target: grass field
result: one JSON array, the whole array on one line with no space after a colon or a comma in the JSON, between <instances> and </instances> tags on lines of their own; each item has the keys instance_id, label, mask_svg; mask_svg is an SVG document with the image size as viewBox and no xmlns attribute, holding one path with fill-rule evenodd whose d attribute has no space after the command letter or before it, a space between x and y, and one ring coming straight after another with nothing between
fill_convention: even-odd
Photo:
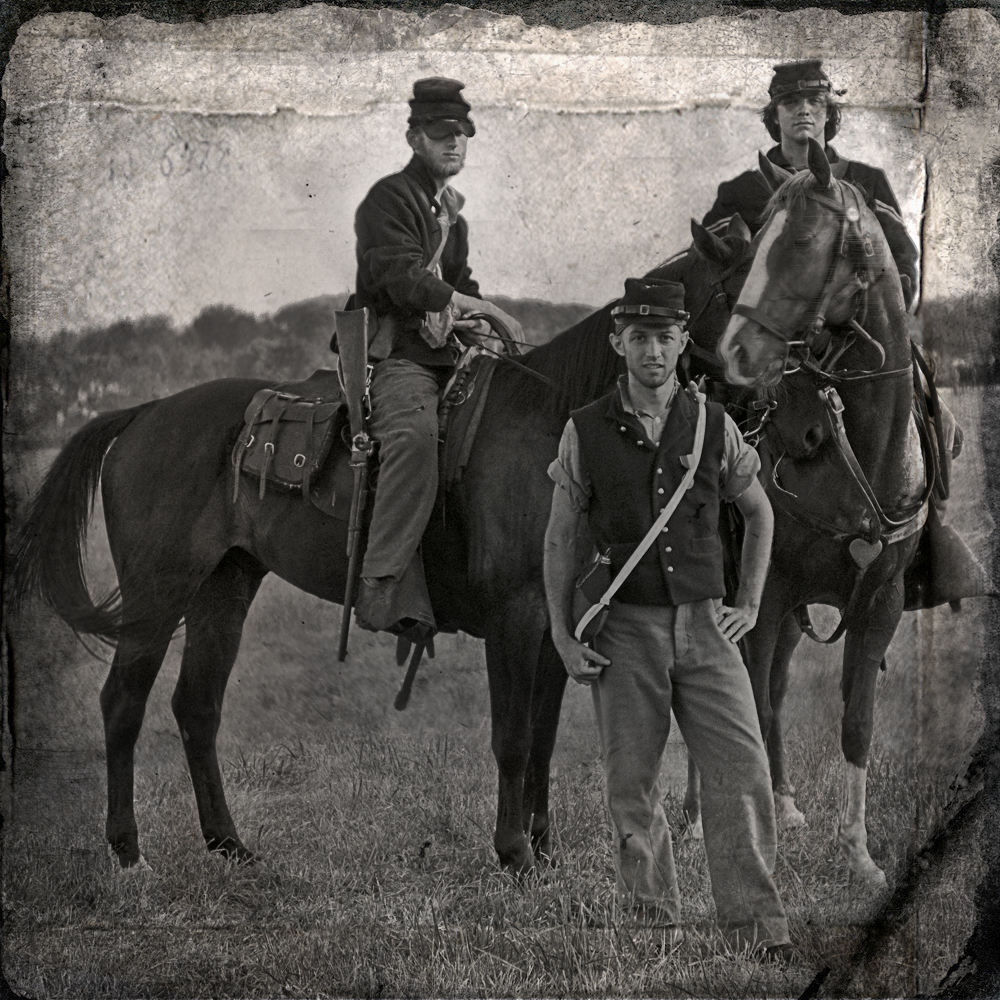
<instances>
[{"instance_id":1,"label":"grass field","mask_svg":"<svg viewBox=\"0 0 1000 1000\"><path fill-rule=\"evenodd\" d=\"M110 654L91 655L45 609L34 607L10 626L15 672L14 776L4 786L3 969L10 986L31 997L602 996L797 996L828 966L845 995L906 996L932 993L965 944L973 917L971 897L979 875L975 837L951 843L941 866L925 873L914 908L872 961L852 969L852 958L880 901L850 885L834 839L839 793L839 650L802 642L793 667L787 714L789 765L809 827L781 837L776 875L802 961L775 969L726 952L715 934L703 845L676 840L687 940L672 952L656 930L636 928L616 908L598 748L586 690L568 689L552 773L557 866L519 885L499 872L491 845L497 777L489 746L489 707L482 643L463 636L440 638L437 660L424 664L406 713L391 708L401 676L389 641L354 629L347 663L334 659L339 611L269 576L254 605L230 685L219 744L231 809L245 841L263 860L245 869L206 855L170 701L183 639L175 640L151 696L137 752L136 799L141 844L152 871L123 874L114 869L104 845L105 778L98 695ZM879 683L868 805L869 847L894 887L945 814L980 728L974 693L985 627L985 601L972 601L959 616L946 609L904 616ZM991 528L982 505L982 461L976 437L980 391L967 389L949 398L968 432L967 451L958 466L950 520L980 553ZM98 509L91 532L89 576L94 593L114 582ZM667 814L678 831L684 772L683 745L670 743ZM16 491L30 488L52 453L34 453L10 469ZM825 632L836 620L821 611L813 617Z\"/></svg>"}]
</instances>

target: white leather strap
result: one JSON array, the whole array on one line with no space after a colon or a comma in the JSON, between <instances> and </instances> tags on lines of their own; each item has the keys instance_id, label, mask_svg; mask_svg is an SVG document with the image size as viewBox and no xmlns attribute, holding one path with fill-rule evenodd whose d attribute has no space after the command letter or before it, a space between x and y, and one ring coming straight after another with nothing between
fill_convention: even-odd
<instances>
[{"instance_id":1,"label":"white leather strap","mask_svg":"<svg viewBox=\"0 0 1000 1000\"><path fill-rule=\"evenodd\" d=\"M706 426L706 398L703 393L697 392L698 416L692 454L680 457L682 464L686 466L687 471L677 489L652 526L612 582L598 603L591 606L578 623L575 632L575 636L579 642L586 627L609 604L611 599L661 532L679 504L684 494L693 484L702 453Z\"/></svg>"}]
</instances>

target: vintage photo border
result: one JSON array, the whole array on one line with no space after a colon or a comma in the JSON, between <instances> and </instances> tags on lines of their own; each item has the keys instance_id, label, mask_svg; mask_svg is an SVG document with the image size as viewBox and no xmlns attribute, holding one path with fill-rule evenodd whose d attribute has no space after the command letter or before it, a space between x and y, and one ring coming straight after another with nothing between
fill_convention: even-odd
<instances>
[{"instance_id":1,"label":"vintage photo border","mask_svg":"<svg viewBox=\"0 0 1000 1000\"><path fill-rule=\"evenodd\" d=\"M879 944L904 918L927 869L947 853L948 840L978 825L994 834L981 840L985 873L976 898L977 925L961 959L977 965L963 980L956 980L946 995L978 995L999 983L1000 961L992 944L1000 939L1000 828L1000 622L994 604L980 676L984 729L967 779L976 791L956 809L943 833L915 857L908 872L870 926L859 961L878 952ZM745 3L732 5L700 0L668 4L613 2L552 2L518 3L505 0L481 3L469 0L463 6L504 14L517 14L529 24L545 24L559 28L575 28L594 21L677 23L715 14L731 15L745 9L770 9L782 12L818 6L848 14L890 10L923 10L927 16L928 45L936 44L935 27L949 10L970 6L956 2L872 4L849 2L827 3ZM125 0L44 3L40 0L5 5L1 58L5 69L18 26L37 14L83 11L107 17L133 13L155 20L189 21L252 13L266 13L306 6L300 2L229 0L220 3L171 0L160 2L129 2ZM985 446L987 492L983 502L995 522L1000 523L1000 491L996 488L1000 468L990 466L989 456L995 453L1000 427L996 374L994 370L984 390L983 421L980 432ZM6 406L10 327L9 283L5 272L2 288L3 386ZM389 8L401 12L428 13L441 4L411 1L403 3L356 2L344 5L364 9ZM1000 2L973 5L1000 19ZM991 539L992 562L997 565L998 547L996 535ZM999 205L982 205L995 213ZM1 765L7 769L13 762L4 760Z\"/></svg>"}]
</instances>

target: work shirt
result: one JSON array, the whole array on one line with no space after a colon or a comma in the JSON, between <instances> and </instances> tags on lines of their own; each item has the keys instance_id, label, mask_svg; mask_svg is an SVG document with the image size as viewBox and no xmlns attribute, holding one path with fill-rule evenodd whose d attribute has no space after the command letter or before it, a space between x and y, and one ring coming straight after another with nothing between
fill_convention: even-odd
<instances>
[{"instance_id":1,"label":"work shirt","mask_svg":"<svg viewBox=\"0 0 1000 1000\"><path fill-rule=\"evenodd\" d=\"M727 413L724 418L724 444L720 469L719 487L722 499L732 501L742 495L756 477L761 465L757 452L745 442L740 431ZM568 494L573 510L586 513L593 491L589 476L581 460L579 435L571 417L565 427L561 438L557 457L548 468L548 476ZM623 410L636 416L652 445L658 445L670 408L661 415L653 416L633 406L628 389L628 375L619 377L618 389Z\"/></svg>"},{"instance_id":2,"label":"work shirt","mask_svg":"<svg viewBox=\"0 0 1000 1000\"><path fill-rule=\"evenodd\" d=\"M438 198L435 181L420 158L414 156L402 171L382 178L372 187L357 210L355 220L357 269L355 308L370 307L380 316L393 315L402 325L390 356L433 367L451 367L456 356L450 347L432 348L419 333L427 312L443 311L455 291L480 299L479 284L472 278L468 260L468 225L459 213L465 198L449 185ZM446 210L450 223L438 275L427 268L439 244L441 231L437 214Z\"/></svg>"},{"instance_id":3,"label":"work shirt","mask_svg":"<svg viewBox=\"0 0 1000 1000\"><path fill-rule=\"evenodd\" d=\"M898 203L884 171L860 162L842 158L833 147L828 145L825 150L834 177L851 183L863 193L866 203L880 223L900 275L908 280L902 282L907 309L911 303L917 288L917 266L920 253L906 230ZM719 185L715 202L701 223L718 236L725 230L734 214L738 212L754 236L762 226L772 191L759 170L751 170ZM778 145L769 149L766 155L771 162L794 173L796 168L791 165Z\"/></svg>"}]
</instances>

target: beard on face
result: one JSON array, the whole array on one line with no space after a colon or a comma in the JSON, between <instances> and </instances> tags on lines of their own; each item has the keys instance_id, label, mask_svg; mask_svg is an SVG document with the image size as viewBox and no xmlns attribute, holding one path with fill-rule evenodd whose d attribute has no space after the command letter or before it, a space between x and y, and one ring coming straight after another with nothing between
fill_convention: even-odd
<instances>
[{"instance_id":1,"label":"beard on face","mask_svg":"<svg viewBox=\"0 0 1000 1000\"><path fill-rule=\"evenodd\" d=\"M463 155L459 160L447 159L440 161L431 160L425 157L425 161L431 174L438 179L445 179L456 175L463 169L465 158Z\"/></svg>"},{"instance_id":2,"label":"beard on face","mask_svg":"<svg viewBox=\"0 0 1000 1000\"><path fill-rule=\"evenodd\" d=\"M421 158L431 175L437 179L442 180L455 176L463 169L466 155L465 143L468 140L461 136L453 148L445 148L442 143L431 140L422 133L418 133L411 145L417 155Z\"/></svg>"}]
</instances>

